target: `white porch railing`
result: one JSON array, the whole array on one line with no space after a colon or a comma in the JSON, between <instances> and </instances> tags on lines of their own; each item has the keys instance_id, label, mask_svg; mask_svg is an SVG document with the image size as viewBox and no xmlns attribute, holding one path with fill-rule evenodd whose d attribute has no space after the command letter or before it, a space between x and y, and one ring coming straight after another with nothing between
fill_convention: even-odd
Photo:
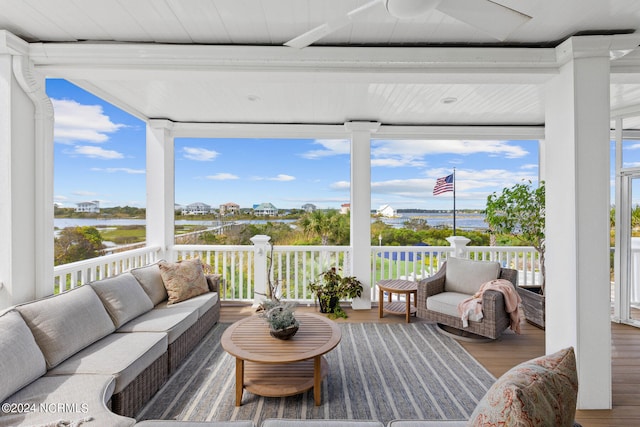
<instances>
[{"instance_id":1,"label":"white porch railing","mask_svg":"<svg viewBox=\"0 0 640 427\"><path fill-rule=\"evenodd\" d=\"M134 268L147 265L156 262L160 247L146 247L137 249L66 264L54 267L54 280L51 285L50 294L56 294L63 291L68 290L89 282L116 275Z\"/></svg>"},{"instance_id":2,"label":"white porch railing","mask_svg":"<svg viewBox=\"0 0 640 427\"><path fill-rule=\"evenodd\" d=\"M344 275L350 275L350 262L351 248L344 246L274 246L271 253L270 246L246 245L175 245L171 250L173 260L200 257L214 272L222 275L225 287L220 296L223 301L254 302L256 295L264 294L266 287L264 283L256 285L257 277L265 278L269 259L274 258L270 273L271 281L278 286L278 291L283 298L304 303L314 303L313 297L308 287L322 271L335 266ZM374 291L376 282L383 279L394 279L419 280L433 275L457 248L465 257L473 259L498 261L505 267L517 269L519 273L518 285L534 285L539 283L537 271L537 252L531 247L500 247L406 246L373 246L371 254L371 274L369 281L373 289L371 293L373 301L377 301L378 293ZM149 247L105 256L55 267L52 293L73 288L82 284L114 275L137 267L157 262L160 247ZM256 275L256 271L264 273Z\"/></svg>"}]
</instances>

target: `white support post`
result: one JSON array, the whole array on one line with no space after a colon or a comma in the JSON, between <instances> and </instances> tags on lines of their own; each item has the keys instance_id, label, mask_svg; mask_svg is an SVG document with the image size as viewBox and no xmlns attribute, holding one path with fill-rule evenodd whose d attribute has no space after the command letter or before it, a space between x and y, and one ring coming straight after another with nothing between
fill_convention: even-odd
<instances>
[{"instance_id":1,"label":"white support post","mask_svg":"<svg viewBox=\"0 0 640 427\"><path fill-rule=\"evenodd\" d=\"M53 109L44 89L44 78L36 74L28 57L28 44L7 31L0 31L0 193L3 197L0 207L0 280L4 285L0 290L0 309L53 293Z\"/></svg>"},{"instance_id":2,"label":"white support post","mask_svg":"<svg viewBox=\"0 0 640 427\"><path fill-rule=\"evenodd\" d=\"M612 396L609 254L609 207L610 87L610 50L621 50L637 46L639 40L613 36L582 36L569 39L555 49L560 64L559 73L550 80L546 88L546 154L546 353L552 353L570 345L576 349L579 382L578 409L610 409Z\"/></svg>"},{"instance_id":3,"label":"white support post","mask_svg":"<svg viewBox=\"0 0 640 427\"><path fill-rule=\"evenodd\" d=\"M146 184L147 188L146 215L146 246L160 246L161 250L160 256L173 261L172 249L174 245L175 188L174 139L172 133L172 122L167 120L149 120L146 129Z\"/></svg>"},{"instance_id":4,"label":"white support post","mask_svg":"<svg viewBox=\"0 0 640 427\"><path fill-rule=\"evenodd\" d=\"M267 299L267 269L268 253L270 252L271 246L269 242L271 238L266 235L256 235L250 239L254 246L254 299L253 308L258 307L261 303Z\"/></svg>"},{"instance_id":5,"label":"white support post","mask_svg":"<svg viewBox=\"0 0 640 427\"><path fill-rule=\"evenodd\" d=\"M352 308L357 309L370 309L372 297L371 292L371 179L371 134L378 130L380 123L374 122L346 122L345 127L351 134L351 179L350 226L351 234L350 238L352 254L351 261L351 270L350 274L356 276L363 284L363 292L361 297L353 299Z\"/></svg>"}]
</instances>

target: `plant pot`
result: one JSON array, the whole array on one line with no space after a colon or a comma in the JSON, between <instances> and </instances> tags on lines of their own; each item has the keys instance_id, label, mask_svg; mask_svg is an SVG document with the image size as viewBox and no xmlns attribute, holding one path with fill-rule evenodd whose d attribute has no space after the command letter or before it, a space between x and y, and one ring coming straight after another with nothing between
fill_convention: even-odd
<instances>
[{"instance_id":1,"label":"plant pot","mask_svg":"<svg viewBox=\"0 0 640 427\"><path fill-rule=\"evenodd\" d=\"M540 294L542 288L538 287L525 287L517 286L517 291L522 300L522 304L527 322L541 329L545 330L545 296Z\"/></svg>"},{"instance_id":2,"label":"plant pot","mask_svg":"<svg viewBox=\"0 0 640 427\"><path fill-rule=\"evenodd\" d=\"M275 329L270 329L270 335L275 338L283 340L287 340L294 336L298 330L300 325L296 324L283 329L273 330Z\"/></svg>"},{"instance_id":3,"label":"plant pot","mask_svg":"<svg viewBox=\"0 0 640 427\"><path fill-rule=\"evenodd\" d=\"M334 296L329 299L328 304L324 304L326 300L322 298L318 298L321 313L333 313L336 307L338 306L339 302L339 298Z\"/></svg>"}]
</instances>

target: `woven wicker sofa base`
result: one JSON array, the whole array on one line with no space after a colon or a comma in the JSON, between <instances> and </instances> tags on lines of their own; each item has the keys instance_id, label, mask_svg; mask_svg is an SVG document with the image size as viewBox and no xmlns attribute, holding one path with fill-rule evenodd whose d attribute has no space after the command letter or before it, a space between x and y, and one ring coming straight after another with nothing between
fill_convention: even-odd
<instances>
[{"instance_id":1,"label":"woven wicker sofa base","mask_svg":"<svg viewBox=\"0 0 640 427\"><path fill-rule=\"evenodd\" d=\"M170 376L177 370L181 363L197 345L219 319L220 315L220 300L215 305L208 310L190 327L168 347L168 372Z\"/></svg>"},{"instance_id":2,"label":"woven wicker sofa base","mask_svg":"<svg viewBox=\"0 0 640 427\"><path fill-rule=\"evenodd\" d=\"M111 399L111 407L113 412L117 414L133 418L136 414L167 380L168 376L167 368L168 364L168 353L166 352L143 371L128 385L120 392L113 395Z\"/></svg>"}]
</instances>

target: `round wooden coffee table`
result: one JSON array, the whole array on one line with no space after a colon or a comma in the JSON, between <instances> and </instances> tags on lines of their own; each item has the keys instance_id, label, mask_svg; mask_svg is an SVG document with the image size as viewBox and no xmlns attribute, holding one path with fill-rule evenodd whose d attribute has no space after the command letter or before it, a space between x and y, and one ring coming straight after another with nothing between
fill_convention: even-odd
<instances>
[{"instance_id":1,"label":"round wooden coffee table","mask_svg":"<svg viewBox=\"0 0 640 427\"><path fill-rule=\"evenodd\" d=\"M269 335L269 328L265 321L258 316L252 316L234 323L222 334L221 346L230 354L236 358L236 406L241 406L244 389L261 396L276 397L295 395L313 388L315 405L321 405L321 383L328 371L328 364L323 356L337 346L341 339L341 331L337 324L331 320L315 314L295 314L300 324L298 332L290 340L279 340Z\"/></svg>"}]
</instances>

